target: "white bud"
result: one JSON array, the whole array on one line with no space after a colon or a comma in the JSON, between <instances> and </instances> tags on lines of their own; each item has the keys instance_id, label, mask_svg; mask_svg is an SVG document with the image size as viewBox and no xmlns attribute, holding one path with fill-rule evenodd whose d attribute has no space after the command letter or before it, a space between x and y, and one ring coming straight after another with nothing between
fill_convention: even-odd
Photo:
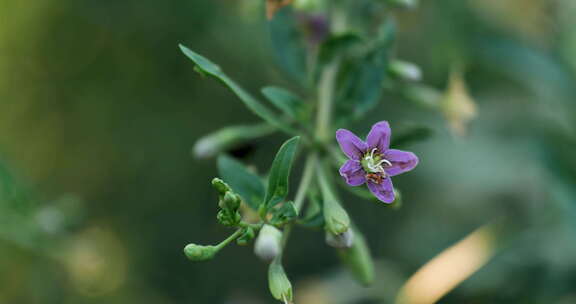
<instances>
[{"instance_id":1,"label":"white bud","mask_svg":"<svg viewBox=\"0 0 576 304\"><path fill-rule=\"evenodd\" d=\"M260 258L265 261L270 261L280 254L281 250L281 244L282 232L273 226L265 224L261 229L259 233L258 237L256 241L254 250L256 255Z\"/></svg>"},{"instance_id":2,"label":"white bud","mask_svg":"<svg viewBox=\"0 0 576 304\"><path fill-rule=\"evenodd\" d=\"M402 79L409 81L420 81L422 77L422 73L419 67L413 63L400 60L395 60L390 63L389 70L396 76Z\"/></svg>"},{"instance_id":3,"label":"white bud","mask_svg":"<svg viewBox=\"0 0 576 304\"><path fill-rule=\"evenodd\" d=\"M344 232L336 235L329 232L326 232L326 243L331 246L337 248L348 248L352 247L354 240L354 233L352 229L349 229Z\"/></svg>"}]
</instances>

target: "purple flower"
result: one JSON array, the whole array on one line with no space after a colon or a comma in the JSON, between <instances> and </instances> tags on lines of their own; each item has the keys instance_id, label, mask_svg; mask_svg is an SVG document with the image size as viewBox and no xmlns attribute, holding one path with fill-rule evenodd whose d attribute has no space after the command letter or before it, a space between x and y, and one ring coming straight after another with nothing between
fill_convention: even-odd
<instances>
[{"instance_id":1,"label":"purple flower","mask_svg":"<svg viewBox=\"0 0 576 304\"><path fill-rule=\"evenodd\" d=\"M389 148L391 134L391 130L387 121L382 121L373 125L367 137L365 142L360 139L350 131L345 129L339 129L336 133L336 138L342 150L350 159L343 164L339 171L341 176L343 176L347 184L351 186L358 186L366 183L370 191L381 201L387 203L392 203L395 198L391 177L412 170L418 163L418 157L413 153Z\"/></svg>"}]
</instances>

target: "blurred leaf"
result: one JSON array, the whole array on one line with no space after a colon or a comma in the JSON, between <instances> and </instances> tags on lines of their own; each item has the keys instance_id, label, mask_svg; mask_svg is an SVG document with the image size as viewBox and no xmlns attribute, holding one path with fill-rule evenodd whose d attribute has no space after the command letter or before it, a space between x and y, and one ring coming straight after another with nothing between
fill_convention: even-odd
<instances>
[{"instance_id":1,"label":"blurred leaf","mask_svg":"<svg viewBox=\"0 0 576 304\"><path fill-rule=\"evenodd\" d=\"M262 202L265 194L265 191L263 183L260 177L248 170L243 164L236 160L225 155L221 155L218 159L217 164L219 172L224 181L229 184L233 191L240 195L245 203L253 209L257 210Z\"/></svg>"},{"instance_id":2,"label":"blurred leaf","mask_svg":"<svg viewBox=\"0 0 576 304\"><path fill-rule=\"evenodd\" d=\"M451 71L448 88L444 99L442 103L442 109L451 131L455 136L466 136L467 126L470 121L476 117L477 113L475 102L469 94L461 72L455 68Z\"/></svg>"},{"instance_id":3,"label":"blurred leaf","mask_svg":"<svg viewBox=\"0 0 576 304\"><path fill-rule=\"evenodd\" d=\"M326 64L331 62L337 57L345 54L351 51L353 48L361 46L363 41L361 36L356 33L348 32L333 35L323 43L321 45L319 56L320 63Z\"/></svg>"},{"instance_id":4,"label":"blurred leaf","mask_svg":"<svg viewBox=\"0 0 576 304\"><path fill-rule=\"evenodd\" d=\"M300 120L303 118L304 102L297 96L291 92L285 89L277 87L269 86L262 89L262 94L272 103L279 109L292 118L296 120Z\"/></svg>"},{"instance_id":5,"label":"blurred leaf","mask_svg":"<svg viewBox=\"0 0 576 304\"><path fill-rule=\"evenodd\" d=\"M427 108L435 110L439 109L439 106L443 99L442 93L438 90L432 87L426 85L418 84L411 84L409 85L402 86L400 92L405 99L418 105Z\"/></svg>"},{"instance_id":6,"label":"blurred leaf","mask_svg":"<svg viewBox=\"0 0 576 304\"><path fill-rule=\"evenodd\" d=\"M221 68L204 57L194 52L182 45L179 46L182 52L196 64L196 70L202 74L211 76L219 80L236 94L250 110L268 123L288 133L294 133L295 131L290 127L288 123L271 111L233 81L226 75L222 72Z\"/></svg>"},{"instance_id":7,"label":"blurred leaf","mask_svg":"<svg viewBox=\"0 0 576 304\"><path fill-rule=\"evenodd\" d=\"M248 126L229 126L204 136L198 140L196 142L193 148L193 154L199 158L203 158L212 157L219 153L235 147L237 145L253 139L273 133L276 129L268 124L264 123Z\"/></svg>"},{"instance_id":8,"label":"blurred leaf","mask_svg":"<svg viewBox=\"0 0 576 304\"><path fill-rule=\"evenodd\" d=\"M364 286L368 286L372 284L374 280L374 263L367 244L363 235L356 229L354 229L354 240L351 248L341 249L338 250L339 256L343 263L351 272L356 280Z\"/></svg>"},{"instance_id":9,"label":"blurred leaf","mask_svg":"<svg viewBox=\"0 0 576 304\"><path fill-rule=\"evenodd\" d=\"M303 76L306 75L306 49L304 33L299 28L293 9L287 8L279 11L269 23L270 35L274 54L281 68L287 72L295 81L302 83L307 78Z\"/></svg>"},{"instance_id":10,"label":"blurred leaf","mask_svg":"<svg viewBox=\"0 0 576 304\"><path fill-rule=\"evenodd\" d=\"M382 94L382 85L387 71L388 59L391 41L394 34L394 27L391 22L387 22L381 28L376 43L370 45L367 51L361 56L354 56L344 59L340 73L339 80L340 89L338 93L338 98L336 106L337 116L345 122L349 120L357 119L361 117L370 110L376 106Z\"/></svg>"},{"instance_id":11,"label":"blurred leaf","mask_svg":"<svg viewBox=\"0 0 576 304\"><path fill-rule=\"evenodd\" d=\"M296 150L299 141L299 137L293 137L284 143L279 150L272 164L268 180L268 185L264 202L266 206L271 207L279 203L285 199L288 193L289 185L289 177Z\"/></svg>"},{"instance_id":12,"label":"blurred leaf","mask_svg":"<svg viewBox=\"0 0 576 304\"><path fill-rule=\"evenodd\" d=\"M398 128L395 134L391 143L391 146L395 148L402 148L416 142L425 140L429 138L433 135L433 131L431 128L421 125L409 125L402 128Z\"/></svg>"}]
</instances>

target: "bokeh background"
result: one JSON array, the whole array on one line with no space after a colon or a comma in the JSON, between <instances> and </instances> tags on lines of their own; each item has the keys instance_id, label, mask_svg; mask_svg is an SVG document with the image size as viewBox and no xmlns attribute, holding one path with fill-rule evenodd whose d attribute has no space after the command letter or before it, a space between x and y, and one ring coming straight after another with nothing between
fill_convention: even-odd
<instances>
[{"instance_id":1,"label":"bokeh background","mask_svg":"<svg viewBox=\"0 0 576 304\"><path fill-rule=\"evenodd\" d=\"M266 85L291 85L275 63L262 3L251 0L123 0L52 0L22 1L0 0L0 303L273 303L267 289L266 265L253 256L251 247L230 246L208 263L191 263L181 252L187 242L216 243L230 233L215 222L216 198L208 182L217 174L214 159L195 159L190 151L195 141L205 134L230 124L245 124L259 121L230 93L213 80L201 78L177 48L179 42L219 63L230 75L253 93ZM355 131L365 134L373 122L385 119L396 125L411 123L423 124L435 131L429 139L406 147L420 155L421 163L415 172L396 178L394 183L403 191L404 205L396 211L342 193L343 201L367 238L377 262L377 284L368 290L356 285L339 264L335 252L323 244L323 233L296 229L286 255L286 268L296 287L297 303L391 303L399 287L423 264L482 225L499 222L493 236L499 245L489 249L491 258L486 265L442 299L443 303L576 303L576 22L576 3L572 0L425 0L417 10L397 12L399 28L396 56L421 66L425 83L443 91L454 63L465 63L464 76L478 113L464 138L452 136L443 116L389 93L367 119L353 126ZM265 171L284 136L276 134L235 149L231 153Z\"/></svg>"}]
</instances>

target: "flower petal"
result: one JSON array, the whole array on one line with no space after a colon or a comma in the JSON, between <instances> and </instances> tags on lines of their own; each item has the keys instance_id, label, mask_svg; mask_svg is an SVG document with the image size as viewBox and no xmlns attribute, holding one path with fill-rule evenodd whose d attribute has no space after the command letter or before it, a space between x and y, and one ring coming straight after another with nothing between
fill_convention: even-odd
<instances>
[{"instance_id":1,"label":"flower petal","mask_svg":"<svg viewBox=\"0 0 576 304\"><path fill-rule=\"evenodd\" d=\"M418 164L419 160L417 156L414 153L410 152L393 149L388 149L384 154L385 159L391 162L392 166L389 167L385 166L384 167L385 172L390 176L394 176L411 170Z\"/></svg>"},{"instance_id":2,"label":"flower petal","mask_svg":"<svg viewBox=\"0 0 576 304\"><path fill-rule=\"evenodd\" d=\"M380 153L385 152L389 147L391 134L391 130L389 125L387 121L382 121L373 125L367 137L367 142L369 149L377 148Z\"/></svg>"},{"instance_id":3,"label":"flower petal","mask_svg":"<svg viewBox=\"0 0 576 304\"><path fill-rule=\"evenodd\" d=\"M366 180L364 171L359 161L355 160L348 160L339 170L340 174L345 180L348 185L353 186L358 186L364 184Z\"/></svg>"},{"instance_id":4,"label":"flower petal","mask_svg":"<svg viewBox=\"0 0 576 304\"><path fill-rule=\"evenodd\" d=\"M392 181L391 181L390 177L386 178L381 181L380 185L370 181L367 182L368 189L381 201L385 203L392 203L395 198Z\"/></svg>"},{"instance_id":5,"label":"flower petal","mask_svg":"<svg viewBox=\"0 0 576 304\"><path fill-rule=\"evenodd\" d=\"M367 144L360 139L350 131L345 129L340 129L336 131L336 138L342 150L350 159L357 160L361 159L363 155L367 149Z\"/></svg>"}]
</instances>

